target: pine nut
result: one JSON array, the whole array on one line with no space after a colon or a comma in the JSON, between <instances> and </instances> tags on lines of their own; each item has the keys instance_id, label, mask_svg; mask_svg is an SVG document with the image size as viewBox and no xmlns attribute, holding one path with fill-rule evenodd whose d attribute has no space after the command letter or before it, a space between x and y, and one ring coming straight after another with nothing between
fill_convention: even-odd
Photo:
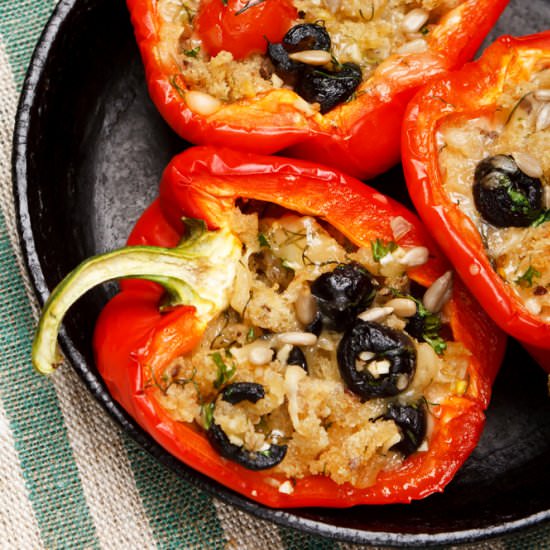
<instances>
[{"instance_id":1,"label":"pine nut","mask_svg":"<svg viewBox=\"0 0 550 550\"><path fill-rule=\"evenodd\" d=\"M514 165L514 161L505 155L499 155L494 157L493 164L494 167L506 172L514 172L516 167Z\"/></svg>"},{"instance_id":2,"label":"pine nut","mask_svg":"<svg viewBox=\"0 0 550 550\"><path fill-rule=\"evenodd\" d=\"M288 332L279 334L278 337L279 342L285 344L289 344L299 346L310 346L314 345L317 341L317 337L315 334L306 332L297 332Z\"/></svg>"},{"instance_id":3,"label":"pine nut","mask_svg":"<svg viewBox=\"0 0 550 550\"><path fill-rule=\"evenodd\" d=\"M545 208L550 209L550 185L545 185L543 189L543 203L545 207Z\"/></svg>"},{"instance_id":4,"label":"pine nut","mask_svg":"<svg viewBox=\"0 0 550 550\"><path fill-rule=\"evenodd\" d=\"M416 303L412 300L407 298L396 298L386 302L385 306L393 308L393 312L398 316L404 318L411 317L415 315L417 311L417 307Z\"/></svg>"},{"instance_id":5,"label":"pine nut","mask_svg":"<svg viewBox=\"0 0 550 550\"><path fill-rule=\"evenodd\" d=\"M289 344L284 344L278 352L277 352L276 356L278 361L282 364L286 364L288 360L289 355L293 348L294 347Z\"/></svg>"},{"instance_id":6,"label":"pine nut","mask_svg":"<svg viewBox=\"0 0 550 550\"><path fill-rule=\"evenodd\" d=\"M390 370L391 364L387 359L378 361L374 361L369 364L367 368L371 375L377 378L381 375L388 374Z\"/></svg>"},{"instance_id":7,"label":"pine nut","mask_svg":"<svg viewBox=\"0 0 550 550\"><path fill-rule=\"evenodd\" d=\"M429 16L429 12L421 8L415 8L408 12L405 16L403 20L401 25L402 29L405 33L415 33L419 31L425 24L428 20Z\"/></svg>"},{"instance_id":8,"label":"pine nut","mask_svg":"<svg viewBox=\"0 0 550 550\"><path fill-rule=\"evenodd\" d=\"M399 263L403 265L411 267L418 266L425 264L428 260L429 256L429 250L425 247L419 246L408 249L403 256L399 259Z\"/></svg>"},{"instance_id":9,"label":"pine nut","mask_svg":"<svg viewBox=\"0 0 550 550\"><path fill-rule=\"evenodd\" d=\"M315 299L308 288L301 291L296 300L294 306L297 319L299 322L305 325L309 325L315 318L317 311L317 305Z\"/></svg>"},{"instance_id":10,"label":"pine nut","mask_svg":"<svg viewBox=\"0 0 550 550\"><path fill-rule=\"evenodd\" d=\"M250 363L257 365L264 365L272 361L273 352L270 348L262 346L253 346L250 350L248 356Z\"/></svg>"},{"instance_id":11,"label":"pine nut","mask_svg":"<svg viewBox=\"0 0 550 550\"><path fill-rule=\"evenodd\" d=\"M400 216L396 216L390 220L390 225L395 242L400 239L410 231L413 225L404 218Z\"/></svg>"},{"instance_id":12,"label":"pine nut","mask_svg":"<svg viewBox=\"0 0 550 550\"><path fill-rule=\"evenodd\" d=\"M369 361L375 357L375 353L368 351L363 351L358 356L361 361L365 361L365 362Z\"/></svg>"},{"instance_id":13,"label":"pine nut","mask_svg":"<svg viewBox=\"0 0 550 550\"><path fill-rule=\"evenodd\" d=\"M423 306L429 311L433 313L438 313L443 307L452 295L452 285L453 275L452 271L448 271L434 282L426 291L423 298Z\"/></svg>"},{"instance_id":14,"label":"pine nut","mask_svg":"<svg viewBox=\"0 0 550 550\"><path fill-rule=\"evenodd\" d=\"M273 73L271 77L271 81L274 88L281 88L284 84L284 82L277 74Z\"/></svg>"},{"instance_id":15,"label":"pine nut","mask_svg":"<svg viewBox=\"0 0 550 550\"><path fill-rule=\"evenodd\" d=\"M533 178L538 178L542 177L543 173L542 167L540 163L536 158L531 155L527 153L521 152L513 152L512 155L519 169L527 175Z\"/></svg>"},{"instance_id":16,"label":"pine nut","mask_svg":"<svg viewBox=\"0 0 550 550\"><path fill-rule=\"evenodd\" d=\"M539 111L537 115L536 123L535 124L535 128L537 132L546 130L550 125L550 101L549 103L545 103Z\"/></svg>"},{"instance_id":17,"label":"pine nut","mask_svg":"<svg viewBox=\"0 0 550 550\"><path fill-rule=\"evenodd\" d=\"M394 312L392 307L375 307L365 311L358 315L358 318L364 321L375 321L373 322L379 321L385 318Z\"/></svg>"},{"instance_id":18,"label":"pine nut","mask_svg":"<svg viewBox=\"0 0 550 550\"><path fill-rule=\"evenodd\" d=\"M397 53L402 54L408 54L421 53L427 50L428 46L427 42L424 39L420 38L419 39L415 39L405 43L397 50Z\"/></svg>"},{"instance_id":19,"label":"pine nut","mask_svg":"<svg viewBox=\"0 0 550 550\"><path fill-rule=\"evenodd\" d=\"M525 302L525 306L526 308L529 312L530 313L534 315L538 315L542 312L542 307L540 303L535 299L530 298L532 299L527 299Z\"/></svg>"},{"instance_id":20,"label":"pine nut","mask_svg":"<svg viewBox=\"0 0 550 550\"><path fill-rule=\"evenodd\" d=\"M386 266L395 262L396 262L396 258L394 257L394 253L391 252L387 254L380 258L379 262L381 266Z\"/></svg>"},{"instance_id":21,"label":"pine nut","mask_svg":"<svg viewBox=\"0 0 550 550\"><path fill-rule=\"evenodd\" d=\"M400 374L397 379L396 386L398 390L402 391L407 388L409 384L409 380L407 376L404 374Z\"/></svg>"},{"instance_id":22,"label":"pine nut","mask_svg":"<svg viewBox=\"0 0 550 550\"><path fill-rule=\"evenodd\" d=\"M428 441L425 439L417 449L417 452L425 452L429 450Z\"/></svg>"},{"instance_id":23,"label":"pine nut","mask_svg":"<svg viewBox=\"0 0 550 550\"><path fill-rule=\"evenodd\" d=\"M294 488L291 482L287 480L287 481L284 482L279 486L278 491L281 493L290 495L294 492Z\"/></svg>"},{"instance_id":24,"label":"pine nut","mask_svg":"<svg viewBox=\"0 0 550 550\"><path fill-rule=\"evenodd\" d=\"M327 64L331 62L332 56L330 52L323 50L304 50L298 52L292 53L288 56L291 60L314 66L322 66Z\"/></svg>"},{"instance_id":25,"label":"pine nut","mask_svg":"<svg viewBox=\"0 0 550 550\"><path fill-rule=\"evenodd\" d=\"M202 116L208 116L213 114L221 108L221 101L206 93L198 91L188 91L185 96L185 98L187 105L191 111Z\"/></svg>"},{"instance_id":26,"label":"pine nut","mask_svg":"<svg viewBox=\"0 0 550 550\"><path fill-rule=\"evenodd\" d=\"M540 89L534 92L534 98L539 101L543 102L547 102L550 101L550 89Z\"/></svg>"}]
</instances>

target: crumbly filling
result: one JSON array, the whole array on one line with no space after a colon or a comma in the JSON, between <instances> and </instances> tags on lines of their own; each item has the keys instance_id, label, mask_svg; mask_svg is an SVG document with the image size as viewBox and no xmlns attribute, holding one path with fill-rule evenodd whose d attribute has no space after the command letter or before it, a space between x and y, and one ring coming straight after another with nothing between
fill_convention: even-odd
<instances>
[{"instance_id":1,"label":"crumbly filling","mask_svg":"<svg viewBox=\"0 0 550 550\"><path fill-rule=\"evenodd\" d=\"M374 483L380 471L398 466L405 458L398 446L406 437L415 439L387 415L391 407L424 408L428 419L428 429L421 441L412 441L414 452L425 452L430 446L429 419L438 415L438 405L451 395L461 395L467 392L469 352L459 343L453 341L444 313L428 313L422 304L422 298L414 299L410 295L418 292L406 275L406 267L427 261L427 250L422 247L404 249L391 242L376 241L368 248L357 248L339 234L312 218L287 213L259 220L256 213L244 214L236 210L233 217L233 230L243 243L243 254L228 308L210 322L199 345L192 354L181 357L149 381L159 402L175 420L195 424L206 430L214 423L222 429L232 446L252 452L253 457L270 452L270 445L287 445L285 458L267 472L293 479L315 474L326 475L339 484L347 482L363 488ZM320 310L312 289L321 276L333 273L337 267L351 264L364 271L373 282L374 292L363 312L353 314L406 335L416 357L416 370L412 380L398 379L396 395L364 399L349 389L342 376L337 350L346 330L323 321L321 331L312 329ZM374 382L383 380L391 367L391 361L383 356L374 361L369 351L360 354L353 366L358 372L368 370ZM254 403L250 398L228 403L223 393L244 381L261 386L266 393ZM408 322L421 311L426 315L424 338L407 335ZM267 477L283 491L292 492L292 485ZM396 217L396 229L406 231L406 221ZM296 348L302 359L295 360Z\"/></svg>"},{"instance_id":2,"label":"crumbly filling","mask_svg":"<svg viewBox=\"0 0 550 550\"><path fill-rule=\"evenodd\" d=\"M546 322L550 321L550 227L548 211L550 207L550 105L550 68L534 72L530 79L515 84L504 84L502 92L496 101L498 106L493 115L468 120L450 121L441 126L439 137L441 148L439 162L447 191L454 202L471 218L478 228L484 241L487 253L496 271L521 299L527 310ZM497 227L485 221L476 208L472 192L476 167L482 159L499 154L510 155L517 159L518 167L536 175L541 180L544 213L528 227Z\"/></svg>"},{"instance_id":3,"label":"crumbly filling","mask_svg":"<svg viewBox=\"0 0 550 550\"><path fill-rule=\"evenodd\" d=\"M426 50L428 45L426 40L443 15L461 3L459 0L350 0L343 2L336 0L294 0L299 16L295 24L323 22L332 40L332 56L341 63L351 62L361 66L364 82L368 79L378 65L396 51L415 52ZM254 54L243 60L234 60L231 53L223 51L211 59L201 46L201 39L194 31L193 24L200 2L196 0L159 0L158 9L163 21L160 29L161 43L159 53L167 60L176 60L189 89L205 92L222 101L234 101L284 86L283 81L273 72L273 68L266 55ZM412 16L406 17L414 10L426 12L426 19L417 29Z\"/></svg>"}]
</instances>

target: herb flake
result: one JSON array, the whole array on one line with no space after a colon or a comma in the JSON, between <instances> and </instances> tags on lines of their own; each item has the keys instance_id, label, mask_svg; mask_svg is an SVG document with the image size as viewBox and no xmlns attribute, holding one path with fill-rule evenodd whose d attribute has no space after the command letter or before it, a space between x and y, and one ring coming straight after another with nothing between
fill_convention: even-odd
<instances>
[{"instance_id":1,"label":"herb flake","mask_svg":"<svg viewBox=\"0 0 550 550\"><path fill-rule=\"evenodd\" d=\"M184 55L188 57L197 58L200 52L200 46L198 46L189 50L184 50Z\"/></svg>"},{"instance_id":2,"label":"herb flake","mask_svg":"<svg viewBox=\"0 0 550 550\"><path fill-rule=\"evenodd\" d=\"M531 225L531 227L537 227L548 221L550 221L550 209L544 211L535 219Z\"/></svg>"},{"instance_id":3,"label":"herb flake","mask_svg":"<svg viewBox=\"0 0 550 550\"><path fill-rule=\"evenodd\" d=\"M426 309L420 300L416 300L418 314L424 321L424 330L422 334L423 340L433 348L437 355L442 355L447 348L447 343L439 334L442 324L439 316Z\"/></svg>"},{"instance_id":4,"label":"herb flake","mask_svg":"<svg viewBox=\"0 0 550 550\"><path fill-rule=\"evenodd\" d=\"M379 262L384 257L398 248L398 244L393 241L384 241L378 238L374 241L371 241L371 245L372 253L374 261Z\"/></svg>"},{"instance_id":5,"label":"herb flake","mask_svg":"<svg viewBox=\"0 0 550 550\"><path fill-rule=\"evenodd\" d=\"M513 204L512 209L517 212L526 213L530 212L530 205L528 200L526 196L521 192L514 189L512 185L508 184L506 187L506 191L509 197Z\"/></svg>"},{"instance_id":6,"label":"herb flake","mask_svg":"<svg viewBox=\"0 0 550 550\"><path fill-rule=\"evenodd\" d=\"M530 265L527 270L513 281L521 287L525 288L529 288L533 286L533 278L537 278L541 277L541 273Z\"/></svg>"},{"instance_id":7,"label":"herb flake","mask_svg":"<svg viewBox=\"0 0 550 550\"><path fill-rule=\"evenodd\" d=\"M219 389L227 383L235 373L236 367L234 364L230 366L227 365L219 352L215 352L211 357L218 370L217 371L217 377L214 383L214 388Z\"/></svg>"},{"instance_id":8,"label":"herb flake","mask_svg":"<svg viewBox=\"0 0 550 550\"><path fill-rule=\"evenodd\" d=\"M208 430L211 426L213 421L213 417L215 405L214 402L212 402L202 406L202 414L204 422L205 429Z\"/></svg>"}]
</instances>

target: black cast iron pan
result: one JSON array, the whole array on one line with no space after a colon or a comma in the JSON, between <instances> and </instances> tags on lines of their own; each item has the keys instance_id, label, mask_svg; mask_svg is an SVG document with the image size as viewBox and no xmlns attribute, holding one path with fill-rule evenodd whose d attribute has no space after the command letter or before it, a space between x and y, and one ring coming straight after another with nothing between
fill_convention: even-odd
<instances>
[{"instance_id":1,"label":"black cast iron pan","mask_svg":"<svg viewBox=\"0 0 550 550\"><path fill-rule=\"evenodd\" d=\"M46 300L50 290L78 263L89 256L123 245L133 223L156 194L160 173L171 157L187 146L165 125L148 99L141 64L123 0L62 0L45 30L32 61L22 95L15 133L14 170L19 226L28 267L40 301ZM138 443L181 477L216 496L262 518L291 527L345 541L400 546L421 546L474 541L525 528L550 519L550 400L547 394L545 376L518 344L511 341L502 370L495 385L486 428L479 446L444 492L409 505L359 507L344 510L307 508L288 511L271 510L244 498L180 463L161 448L111 399L94 366L90 341L96 317L115 287L109 285L91 292L71 310L60 339L67 358L95 397ZM545 0L526 2L513 0L491 37L504 33L525 34L550 27L550 4ZM406 201L400 168L395 169L378 180L384 192Z\"/></svg>"}]
</instances>

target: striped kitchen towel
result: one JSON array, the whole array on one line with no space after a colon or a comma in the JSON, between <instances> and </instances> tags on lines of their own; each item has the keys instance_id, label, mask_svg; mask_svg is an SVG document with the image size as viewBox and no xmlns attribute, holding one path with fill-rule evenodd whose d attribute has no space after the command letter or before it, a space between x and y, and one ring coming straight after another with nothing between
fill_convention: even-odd
<instances>
[{"instance_id":1,"label":"striped kitchen towel","mask_svg":"<svg viewBox=\"0 0 550 550\"><path fill-rule=\"evenodd\" d=\"M88 393L70 367L64 366L50 379L36 375L30 364L30 346L38 309L24 265L17 235L11 177L11 141L18 97L33 48L43 27L56 4L55 0L0 0L0 277L2 288L0 338L2 345L2 361L0 365L0 548L28 549L87 548L241 548L245 549L266 548L348 548L352 546L278 527L235 509L198 490L160 465L120 431ZM540 525L531 531L500 540L477 544L476 548L498 548L543 547L549 538L550 528Z\"/></svg>"}]
</instances>

